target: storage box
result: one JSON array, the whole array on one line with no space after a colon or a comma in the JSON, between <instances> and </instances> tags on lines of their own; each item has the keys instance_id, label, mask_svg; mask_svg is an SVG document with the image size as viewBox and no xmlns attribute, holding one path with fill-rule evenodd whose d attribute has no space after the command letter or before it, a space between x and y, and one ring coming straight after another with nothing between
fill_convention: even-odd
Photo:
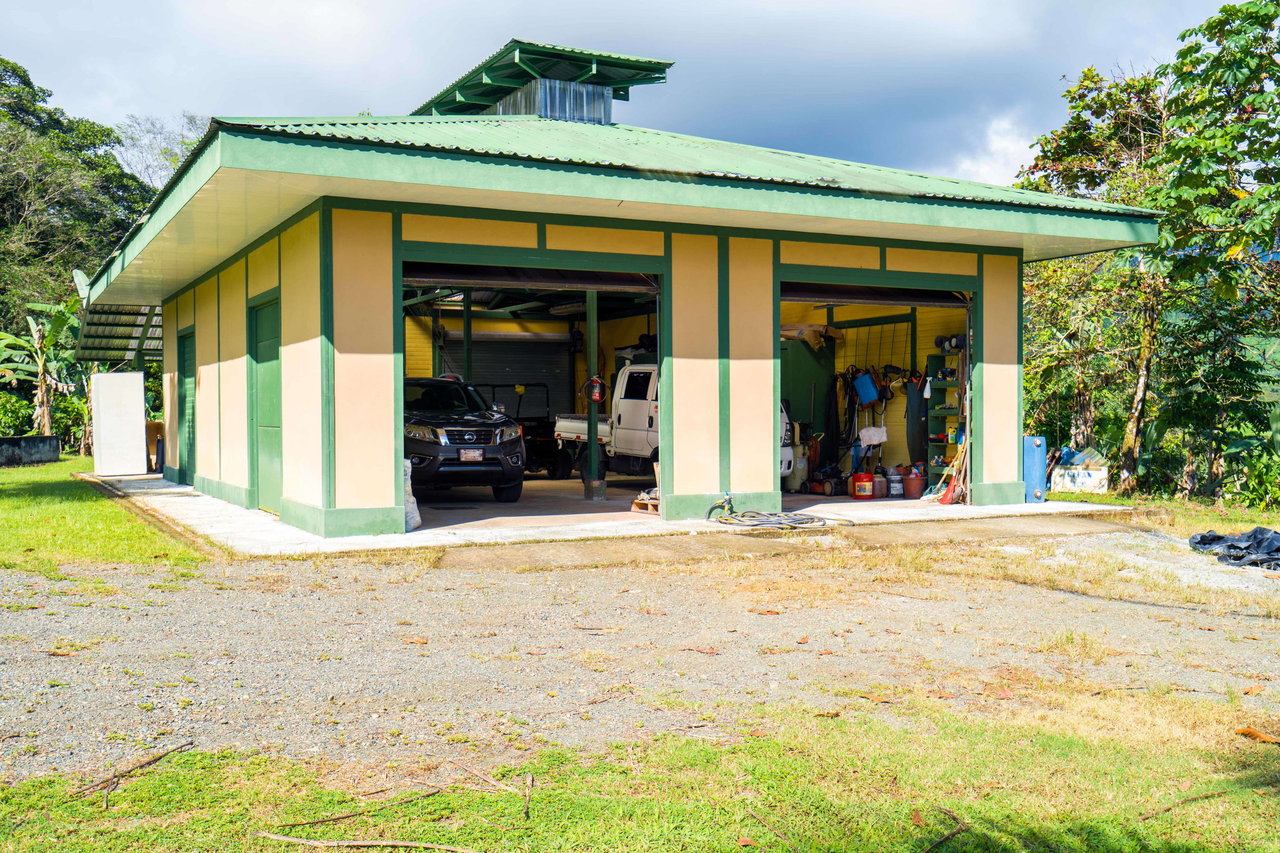
<instances>
[{"instance_id":1,"label":"storage box","mask_svg":"<svg viewBox=\"0 0 1280 853\"><path fill-rule=\"evenodd\" d=\"M1054 470L1051 476L1051 489L1056 492L1079 492L1101 494L1107 493L1109 489L1109 469L1105 467L1096 467L1085 468L1074 466L1065 466L1059 465Z\"/></svg>"}]
</instances>

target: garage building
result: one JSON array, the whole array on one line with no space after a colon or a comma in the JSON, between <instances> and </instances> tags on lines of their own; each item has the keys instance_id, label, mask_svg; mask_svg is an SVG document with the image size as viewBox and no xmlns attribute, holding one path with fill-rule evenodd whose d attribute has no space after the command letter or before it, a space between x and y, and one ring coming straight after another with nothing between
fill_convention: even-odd
<instances>
[{"instance_id":1,"label":"garage building","mask_svg":"<svg viewBox=\"0 0 1280 853\"><path fill-rule=\"evenodd\" d=\"M970 441L973 503L1023 502L1021 293L1023 263L1150 243L1157 235L1153 212L616 124L611 109L639 86L664 82L671 63L514 40L407 116L301 118L215 118L194 151L89 283L80 357L98 360L163 358L166 420L165 477L235 504L272 511L289 524L327 536L403 531L403 378L457 373L474 382L523 386L526 394L505 403L587 412L582 382L615 373L623 353L659 364L658 423L662 517L697 518L728 492L737 510L781 508L779 404L785 399L829 445L833 465L842 451L828 434L848 401L837 376L871 364L936 375L929 418L930 464L955 454L956 429ZM889 435L878 451L884 463L911 462L901 395L869 414ZM936 339L962 336L963 354L949 361ZM528 389L546 385L547 402L535 403ZM790 327L809 339L782 339Z\"/></svg>"}]
</instances>

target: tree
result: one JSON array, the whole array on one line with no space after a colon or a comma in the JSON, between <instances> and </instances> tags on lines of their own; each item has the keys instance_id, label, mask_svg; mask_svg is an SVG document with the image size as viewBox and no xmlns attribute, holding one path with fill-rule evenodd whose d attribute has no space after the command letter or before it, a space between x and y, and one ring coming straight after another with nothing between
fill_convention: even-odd
<instances>
[{"instance_id":1,"label":"tree","mask_svg":"<svg viewBox=\"0 0 1280 853\"><path fill-rule=\"evenodd\" d=\"M1068 105L1068 118L1062 127L1038 139L1035 160L1020 173L1023 187L1148 208L1153 189L1161 184L1163 175L1158 156L1168 142L1167 87L1158 75L1147 73L1108 79L1091 66L1063 93ZM1121 492L1136 488L1153 364L1160 335L1160 322L1177 300L1177 286L1150 259L1148 251L1118 252L1104 258L1079 292L1078 308L1082 317L1107 319L1109 329L1126 331L1125 335L1112 334L1098 353L1119 361L1125 375L1132 378L1132 393L1119 446ZM1100 387L1112 377L1082 374L1076 378L1087 387ZM1033 273L1032 291L1041 277L1051 279L1064 264ZM1080 404L1091 406L1091 395L1084 392Z\"/></svg>"},{"instance_id":2,"label":"tree","mask_svg":"<svg viewBox=\"0 0 1280 853\"><path fill-rule=\"evenodd\" d=\"M47 105L51 92L35 85L24 67L0 57L0 207L0 328L20 335L27 328L23 318L27 302L58 303L74 294L70 279L73 267L95 268L112 246L120 239L153 196L155 191L121 167L113 152L121 141L113 129L94 122L67 116L63 110Z\"/></svg>"},{"instance_id":3,"label":"tree","mask_svg":"<svg viewBox=\"0 0 1280 853\"><path fill-rule=\"evenodd\" d=\"M76 381L80 373L74 357L75 335L78 328L79 300L74 298L60 305L33 303L27 306L31 313L27 317L29 333L21 336L0 331L0 378L16 383L19 379L29 382L34 386L34 428L42 435L53 435L54 393L68 394L76 389Z\"/></svg>"},{"instance_id":4,"label":"tree","mask_svg":"<svg viewBox=\"0 0 1280 853\"><path fill-rule=\"evenodd\" d=\"M1038 139L1035 161L1022 172L1023 186L1162 210L1157 245L1113 254L1096 267L1087 283L1069 274L1079 261L1061 261L1033 267L1028 279L1028 319L1064 329L1064 343L1081 340L1080 333L1055 306L1069 280L1077 316L1099 320L1083 351L1062 345L1029 352L1029 374L1054 374L1034 361L1073 355L1092 388L1113 387L1115 379L1126 379L1129 393L1117 446L1120 491L1136 488L1156 447L1151 440L1175 435L1184 443L1180 477L1188 490L1197 487L1196 458L1207 458L1207 484L1222 483L1224 451L1234 438L1260 428L1262 390L1267 378L1251 336L1274 334L1280 272L1280 193L1275 188L1280 172L1280 105L1276 90L1279 3L1254 2L1225 6L1200 26L1184 32L1175 60L1155 71L1105 78L1091 67L1065 92L1069 112L1063 127ZM1092 404L1086 397L1075 406L1083 412Z\"/></svg>"},{"instance_id":5,"label":"tree","mask_svg":"<svg viewBox=\"0 0 1280 853\"><path fill-rule=\"evenodd\" d=\"M154 188L162 187L194 147L204 132L209 119L189 112L185 112L171 119L150 115L129 114L124 122L116 127L121 140L117 155L124 167Z\"/></svg>"}]
</instances>

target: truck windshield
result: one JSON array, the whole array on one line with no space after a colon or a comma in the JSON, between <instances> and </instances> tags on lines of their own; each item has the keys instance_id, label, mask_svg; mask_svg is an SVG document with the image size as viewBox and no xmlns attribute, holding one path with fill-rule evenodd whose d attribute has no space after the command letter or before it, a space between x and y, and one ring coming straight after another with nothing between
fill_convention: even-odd
<instances>
[{"instance_id":1,"label":"truck windshield","mask_svg":"<svg viewBox=\"0 0 1280 853\"><path fill-rule=\"evenodd\" d=\"M427 382L406 383L404 397L404 407L406 411L423 414L456 414L483 411L488 409L483 399L474 388L452 381L431 381Z\"/></svg>"}]
</instances>

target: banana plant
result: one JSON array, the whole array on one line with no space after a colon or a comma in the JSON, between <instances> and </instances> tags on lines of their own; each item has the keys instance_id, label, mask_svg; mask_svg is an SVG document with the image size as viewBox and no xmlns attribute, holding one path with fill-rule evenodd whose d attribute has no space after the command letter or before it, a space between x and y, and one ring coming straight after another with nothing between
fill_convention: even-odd
<instances>
[{"instance_id":1,"label":"banana plant","mask_svg":"<svg viewBox=\"0 0 1280 853\"><path fill-rule=\"evenodd\" d=\"M79 299L73 298L59 305L40 303L27 303L29 333L22 336L0 331L0 380L15 384L19 381L28 381L35 387L34 408L34 430L42 435L53 435L52 413L54 393L69 394L76 390L79 368L74 358L75 336L79 326Z\"/></svg>"}]
</instances>

